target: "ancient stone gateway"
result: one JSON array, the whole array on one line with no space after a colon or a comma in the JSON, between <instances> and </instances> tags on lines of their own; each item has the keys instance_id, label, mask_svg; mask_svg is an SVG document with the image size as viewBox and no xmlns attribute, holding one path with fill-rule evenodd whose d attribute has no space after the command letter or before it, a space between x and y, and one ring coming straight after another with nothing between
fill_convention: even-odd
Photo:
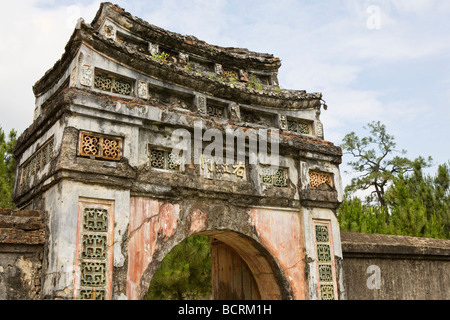
<instances>
[{"instance_id":1,"label":"ancient stone gateway","mask_svg":"<svg viewBox=\"0 0 450 320\"><path fill-rule=\"evenodd\" d=\"M14 199L19 209L43 211L46 232L40 298L89 299L141 299L147 291L152 277L165 255L180 242L194 234L209 235L212 243L213 296L219 299L344 299L341 242L335 211L342 198L340 174L341 149L324 140L320 114L323 102L321 93L279 89L277 75L281 60L270 55L237 48L225 48L207 44L192 36L183 36L148 24L110 3L103 3L91 25L80 19L61 59L33 87L36 98L35 120L18 140L15 151L18 166L15 185Z\"/></svg>"}]
</instances>

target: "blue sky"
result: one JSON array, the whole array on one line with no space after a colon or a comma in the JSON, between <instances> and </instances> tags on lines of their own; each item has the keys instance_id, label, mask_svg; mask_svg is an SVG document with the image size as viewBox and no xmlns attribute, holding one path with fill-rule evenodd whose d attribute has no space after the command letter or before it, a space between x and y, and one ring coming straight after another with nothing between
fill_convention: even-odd
<instances>
[{"instance_id":1,"label":"blue sky","mask_svg":"<svg viewBox=\"0 0 450 320\"><path fill-rule=\"evenodd\" d=\"M116 0L117 4L132 14L162 28L182 34L188 34L215 45L247 48L253 51L271 53L283 60L278 77L282 88L322 92L329 109L321 114L326 140L340 144L345 134L353 131L364 136L363 126L369 122L380 120L395 137L399 149L407 149L409 158L432 156L437 164L450 160L450 32L450 0L349 0L343 1L257 0L190 0L128 1ZM99 7L100 1L22 0L8 3L8 14L0 22L0 62L2 73L0 88L2 99L0 106L0 125L6 132L15 127L21 133L32 122L34 103L31 87L60 57L79 17L90 23ZM350 175L344 174L344 185L349 181ZM344 155L344 163L351 159Z\"/></svg>"}]
</instances>

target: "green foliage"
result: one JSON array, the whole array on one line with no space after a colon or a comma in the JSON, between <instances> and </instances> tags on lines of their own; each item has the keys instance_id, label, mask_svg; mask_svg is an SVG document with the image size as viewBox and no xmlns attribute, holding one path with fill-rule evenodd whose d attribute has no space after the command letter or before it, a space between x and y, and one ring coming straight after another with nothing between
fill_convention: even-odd
<instances>
[{"instance_id":1,"label":"green foliage","mask_svg":"<svg viewBox=\"0 0 450 320\"><path fill-rule=\"evenodd\" d=\"M14 183L15 175L15 169L16 165L13 153L14 144L17 138L17 133L13 128L10 132L7 140L4 132L0 126L0 208L14 208L15 206L12 200L12 195Z\"/></svg>"},{"instance_id":2,"label":"green foliage","mask_svg":"<svg viewBox=\"0 0 450 320\"><path fill-rule=\"evenodd\" d=\"M249 81L247 83L247 87L250 88L254 88L258 90L262 90L263 89L262 84L261 84L256 76L252 74L250 74L249 77Z\"/></svg>"},{"instance_id":3,"label":"green foliage","mask_svg":"<svg viewBox=\"0 0 450 320\"><path fill-rule=\"evenodd\" d=\"M435 177L423 174L423 168L420 162L415 162L413 166L413 173L406 175L402 174L395 178L392 185L386 193L386 199L389 206L396 209L401 207L403 211L399 212L398 215L403 218L404 226L415 219L416 226L411 228L411 233L416 233L415 228L420 228L420 221L424 221L422 228L422 233L436 237L448 237L450 233L450 165L447 164L439 165ZM412 216L412 211L417 215L420 213L421 218Z\"/></svg>"},{"instance_id":4,"label":"green foliage","mask_svg":"<svg viewBox=\"0 0 450 320\"><path fill-rule=\"evenodd\" d=\"M274 89L274 92L279 93L283 92L282 91L282 88L280 86L276 86Z\"/></svg>"},{"instance_id":5,"label":"green foliage","mask_svg":"<svg viewBox=\"0 0 450 320\"><path fill-rule=\"evenodd\" d=\"M391 157L396 145L393 136L387 134L385 126L378 122L373 122L369 125L371 136L360 139L353 132L345 136L342 146L343 150L353 155L357 159L348 163L359 174L346 189L344 200L338 211L338 218L342 231L404 235L421 237L444 238L450 239L450 163L439 166L435 177L423 174L423 169L430 166L431 158L426 161L422 157L412 160L400 156ZM357 197L351 197L352 192L358 190L365 190L371 187L375 189L371 195L375 195L377 201L373 202L373 198L369 196L364 204Z\"/></svg>"},{"instance_id":6,"label":"green foliage","mask_svg":"<svg viewBox=\"0 0 450 320\"><path fill-rule=\"evenodd\" d=\"M211 267L210 246L209 237L205 236L191 236L172 249L161 262L159 267L152 279L149 290L145 299L150 300L191 300L208 299L211 293Z\"/></svg>"},{"instance_id":7,"label":"green foliage","mask_svg":"<svg viewBox=\"0 0 450 320\"><path fill-rule=\"evenodd\" d=\"M157 61L161 62L166 63L168 62L169 54L165 53L166 52L162 52L157 54L152 54L152 58Z\"/></svg>"},{"instance_id":8,"label":"green foliage","mask_svg":"<svg viewBox=\"0 0 450 320\"><path fill-rule=\"evenodd\" d=\"M444 226L439 216L435 214L432 214L427 218L426 208L419 199L409 199L402 205L395 205L389 208L390 212L388 212L388 208L375 205L364 204L356 197L353 198L346 196L342 204L338 210L338 219L341 231L352 232L399 235L420 237L450 239L448 233L444 232Z\"/></svg>"},{"instance_id":9,"label":"green foliage","mask_svg":"<svg viewBox=\"0 0 450 320\"><path fill-rule=\"evenodd\" d=\"M388 213L386 208L364 204L360 199L356 197L352 198L347 195L346 196L338 211L338 218L340 225L340 229L343 231L351 232L370 233L385 234L390 232L388 224Z\"/></svg>"},{"instance_id":10,"label":"green foliage","mask_svg":"<svg viewBox=\"0 0 450 320\"><path fill-rule=\"evenodd\" d=\"M228 81L232 84L237 84L239 82L237 78L232 76L228 77L227 76Z\"/></svg>"},{"instance_id":11,"label":"green foliage","mask_svg":"<svg viewBox=\"0 0 450 320\"><path fill-rule=\"evenodd\" d=\"M217 74L212 74L214 75L209 75L207 76L211 79L214 79L221 82L224 81L224 78L221 76Z\"/></svg>"},{"instance_id":12,"label":"green foliage","mask_svg":"<svg viewBox=\"0 0 450 320\"><path fill-rule=\"evenodd\" d=\"M194 70L191 64L188 62L187 64L186 62L185 69L190 72L194 72Z\"/></svg>"},{"instance_id":13,"label":"green foliage","mask_svg":"<svg viewBox=\"0 0 450 320\"><path fill-rule=\"evenodd\" d=\"M382 207L386 206L384 195L388 184L399 174L408 172L413 170L413 163L420 163L421 167L429 166L432 160L430 157L426 162L424 158L420 157L412 161L404 157L391 155L396 151L394 137L386 132L386 127L378 121L370 123L364 129L369 129L370 135L367 137L360 138L353 132L346 135L343 140L341 147L345 153L352 155L357 160L348 162L348 164L352 169L360 174L358 177L353 178L350 185L346 187L346 192L352 192L358 190L366 190L370 188L374 189L368 199L369 202L375 198ZM403 150L401 154L407 153Z\"/></svg>"}]
</instances>

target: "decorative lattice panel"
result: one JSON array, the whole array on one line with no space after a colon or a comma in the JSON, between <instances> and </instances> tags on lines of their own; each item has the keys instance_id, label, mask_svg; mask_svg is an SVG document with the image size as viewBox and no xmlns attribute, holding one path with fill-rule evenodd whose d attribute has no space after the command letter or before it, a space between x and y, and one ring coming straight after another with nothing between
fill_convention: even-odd
<instances>
[{"instance_id":1,"label":"decorative lattice panel","mask_svg":"<svg viewBox=\"0 0 450 320\"><path fill-rule=\"evenodd\" d=\"M149 153L149 159L150 167L152 168L168 170L175 171L181 170L182 158L180 154L173 153L169 151L155 149L151 149Z\"/></svg>"},{"instance_id":2,"label":"decorative lattice panel","mask_svg":"<svg viewBox=\"0 0 450 320\"><path fill-rule=\"evenodd\" d=\"M28 182L30 178L38 173L43 170L48 163L53 159L54 155L53 138L51 138L30 157L27 160L22 167L21 174L21 184Z\"/></svg>"},{"instance_id":3,"label":"decorative lattice panel","mask_svg":"<svg viewBox=\"0 0 450 320\"><path fill-rule=\"evenodd\" d=\"M287 185L287 169L285 168L273 169L265 167L261 168L261 182L265 184L270 184L277 187L286 187Z\"/></svg>"},{"instance_id":4,"label":"decorative lattice panel","mask_svg":"<svg viewBox=\"0 0 450 320\"><path fill-rule=\"evenodd\" d=\"M311 134L311 124L306 122L296 121L287 119L287 130L293 132L300 134Z\"/></svg>"},{"instance_id":5,"label":"decorative lattice panel","mask_svg":"<svg viewBox=\"0 0 450 320\"><path fill-rule=\"evenodd\" d=\"M333 280L333 274L331 265L327 265L323 264L324 265L319 265L319 281L323 281L328 282Z\"/></svg>"},{"instance_id":6,"label":"decorative lattice panel","mask_svg":"<svg viewBox=\"0 0 450 320\"><path fill-rule=\"evenodd\" d=\"M115 79L113 79L112 88L112 92L114 93L118 93L124 95L130 95L131 93L131 84L127 82Z\"/></svg>"},{"instance_id":7,"label":"decorative lattice panel","mask_svg":"<svg viewBox=\"0 0 450 320\"><path fill-rule=\"evenodd\" d=\"M320 185L325 184L329 185L331 187L333 186L333 182L332 175L328 173L319 172L317 171L310 171L309 174L310 183L310 187L313 189L317 189Z\"/></svg>"},{"instance_id":8,"label":"decorative lattice panel","mask_svg":"<svg viewBox=\"0 0 450 320\"><path fill-rule=\"evenodd\" d=\"M317 253L318 261L323 262L330 262L331 260L331 255L330 248L329 244L317 244Z\"/></svg>"},{"instance_id":9,"label":"decorative lattice panel","mask_svg":"<svg viewBox=\"0 0 450 320\"><path fill-rule=\"evenodd\" d=\"M103 159L108 160L120 160L121 158L122 138L113 138L91 133L81 132L80 137L80 143L79 152L80 156L91 157Z\"/></svg>"},{"instance_id":10,"label":"decorative lattice panel","mask_svg":"<svg viewBox=\"0 0 450 320\"><path fill-rule=\"evenodd\" d=\"M283 187L287 186L287 170L285 169L279 169L277 170L276 170L273 176L273 184L274 186Z\"/></svg>"},{"instance_id":11,"label":"decorative lattice panel","mask_svg":"<svg viewBox=\"0 0 450 320\"><path fill-rule=\"evenodd\" d=\"M107 242L107 238L105 234L84 234L82 237L82 250L81 257L84 259L104 259L106 256Z\"/></svg>"},{"instance_id":12,"label":"decorative lattice panel","mask_svg":"<svg viewBox=\"0 0 450 320\"><path fill-rule=\"evenodd\" d=\"M316 225L315 228L316 241L319 242L329 242L329 237L328 226L324 225Z\"/></svg>"},{"instance_id":13,"label":"decorative lattice panel","mask_svg":"<svg viewBox=\"0 0 450 320\"><path fill-rule=\"evenodd\" d=\"M325 300L332 300L336 299L336 285L334 273L334 261L331 243L330 228L330 224L327 222L318 222L314 224L314 235L317 257L318 290L319 290L320 299Z\"/></svg>"},{"instance_id":14,"label":"decorative lattice panel","mask_svg":"<svg viewBox=\"0 0 450 320\"><path fill-rule=\"evenodd\" d=\"M212 105L207 105L206 112L209 116L216 117L225 117L225 108L223 107Z\"/></svg>"},{"instance_id":15,"label":"decorative lattice panel","mask_svg":"<svg viewBox=\"0 0 450 320\"><path fill-rule=\"evenodd\" d=\"M81 286L90 286L94 287L101 286L106 286L106 264L103 262L82 262L80 270L81 270Z\"/></svg>"},{"instance_id":16,"label":"decorative lattice panel","mask_svg":"<svg viewBox=\"0 0 450 320\"><path fill-rule=\"evenodd\" d=\"M106 299L106 292L108 273L107 260L108 262L108 248L109 214L108 209L96 207L86 207L82 209L81 224L79 259L80 270L79 285L79 299L85 299L102 300Z\"/></svg>"},{"instance_id":17,"label":"decorative lattice panel","mask_svg":"<svg viewBox=\"0 0 450 320\"><path fill-rule=\"evenodd\" d=\"M121 143L120 139L116 139L104 138L102 144L103 158L107 159L118 160L120 159L120 151Z\"/></svg>"},{"instance_id":18,"label":"decorative lattice panel","mask_svg":"<svg viewBox=\"0 0 450 320\"><path fill-rule=\"evenodd\" d=\"M128 81L122 80L110 75L102 74L96 74L94 78L94 88L104 91L126 95L131 95L132 91L132 83Z\"/></svg>"},{"instance_id":19,"label":"decorative lattice panel","mask_svg":"<svg viewBox=\"0 0 450 320\"><path fill-rule=\"evenodd\" d=\"M106 232L108 227L108 214L106 209L100 209L94 208L90 209L88 208L84 210L83 217L83 230L93 232Z\"/></svg>"},{"instance_id":20,"label":"decorative lattice panel","mask_svg":"<svg viewBox=\"0 0 450 320\"><path fill-rule=\"evenodd\" d=\"M335 300L335 295L334 286L332 285L320 285L320 292L321 300Z\"/></svg>"},{"instance_id":21,"label":"decorative lattice panel","mask_svg":"<svg viewBox=\"0 0 450 320\"><path fill-rule=\"evenodd\" d=\"M232 78L237 80L238 78L238 74L236 72L229 70L224 70L223 72L224 76L228 78Z\"/></svg>"},{"instance_id":22,"label":"decorative lattice panel","mask_svg":"<svg viewBox=\"0 0 450 320\"><path fill-rule=\"evenodd\" d=\"M94 288L91 288L87 289L81 289L80 292L80 299L85 300L105 300L106 298L106 292L104 289Z\"/></svg>"}]
</instances>

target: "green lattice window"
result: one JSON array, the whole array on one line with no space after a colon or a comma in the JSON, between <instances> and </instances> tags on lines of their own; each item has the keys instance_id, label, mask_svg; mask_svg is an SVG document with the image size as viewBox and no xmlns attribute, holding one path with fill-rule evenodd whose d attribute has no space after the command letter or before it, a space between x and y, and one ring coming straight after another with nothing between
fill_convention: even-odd
<instances>
[{"instance_id":1,"label":"green lattice window","mask_svg":"<svg viewBox=\"0 0 450 320\"><path fill-rule=\"evenodd\" d=\"M319 265L319 281L326 281L324 282L332 281L333 279L332 273L332 269L331 265L322 264L324 265Z\"/></svg>"},{"instance_id":2,"label":"green lattice window","mask_svg":"<svg viewBox=\"0 0 450 320\"><path fill-rule=\"evenodd\" d=\"M329 242L329 235L328 226L324 225L316 225L315 227L316 241L319 242Z\"/></svg>"},{"instance_id":3,"label":"green lattice window","mask_svg":"<svg viewBox=\"0 0 450 320\"><path fill-rule=\"evenodd\" d=\"M108 214L106 209L90 208L85 208L83 216L83 227L84 231L97 232L107 232L108 226Z\"/></svg>"},{"instance_id":4,"label":"green lattice window","mask_svg":"<svg viewBox=\"0 0 450 320\"><path fill-rule=\"evenodd\" d=\"M289 119L287 121L287 125L288 131L289 131L300 134L311 134L312 132L312 126L310 122L304 121L300 121Z\"/></svg>"},{"instance_id":5,"label":"green lattice window","mask_svg":"<svg viewBox=\"0 0 450 320\"><path fill-rule=\"evenodd\" d=\"M87 286L92 287L101 287L106 285L106 262L84 262L84 260L81 264L81 287Z\"/></svg>"},{"instance_id":6,"label":"green lattice window","mask_svg":"<svg viewBox=\"0 0 450 320\"><path fill-rule=\"evenodd\" d=\"M80 299L85 300L105 300L106 298L106 291L105 289L95 288L90 288L86 289L86 288L80 290Z\"/></svg>"},{"instance_id":7,"label":"green lattice window","mask_svg":"<svg viewBox=\"0 0 450 320\"><path fill-rule=\"evenodd\" d=\"M156 149L150 149L149 154L149 163L151 168L161 169L175 171L180 171L182 162L182 158L180 154L173 153L169 151Z\"/></svg>"},{"instance_id":8,"label":"green lattice window","mask_svg":"<svg viewBox=\"0 0 450 320\"><path fill-rule=\"evenodd\" d=\"M43 170L46 165L53 159L54 155L53 138L51 138L30 157L25 163L22 167L21 181L19 182L22 184L27 181L33 176Z\"/></svg>"},{"instance_id":9,"label":"green lattice window","mask_svg":"<svg viewBox=\"0 0 450 320\"><path fill-rule=\"evenodd\" d=\"M84 259L106 259L107 242L107 238L106 234L84 234L82 237L82 250L81 257Z\"/></svg>"},{"instance_id":10,"label":"green lattice window","mask_svg":"<svg viewBox=\"0 0 450 320\"><path fill-rule=\"evenodd\" d=\"M314 226L315 241L316 245L317 261L317 270L318 278L320 299L325 300L333 300L336 298L335 293L335 285L334 273L333 254L331 245L330 228L328 223L315 223Z\"/></svg>"},{"instance_id":11,"label":"green lattice window","mask_svg":"<svg viewBox=\"0 0 450 320\"><path fill-rule=\"evenodd\" d=\"M286 168L282 168L274 169L267 167L262 167L260 177L261 175L261 182L265 184L269 184L278 187L286 187L287 185L287 170Z\"/></svg>"},{"instance_id":12,"label":"green lattice window","mask_svg":"<svg viewBox=\"0 0 450 320\"><path fill-rule=\"evenodd\" d=\"M320 285L320 292L321 300L335 300L334 287L333 285Z\"/></svg>"},{"instance_id":13,"label":"green lattice window","mask_svg":"<svg viewBox=\"0 0 450 320\"><path fill-rule=\"evenodd\" d=\"M87 207L82 210L81 224L82 224L81 232L80 265L80 288L79 295L80 299L87 299L104 300L106 297L106 290L108 270L107 265L109 214L108 210L103 208Z\"/></svg>"}]
</instances>

